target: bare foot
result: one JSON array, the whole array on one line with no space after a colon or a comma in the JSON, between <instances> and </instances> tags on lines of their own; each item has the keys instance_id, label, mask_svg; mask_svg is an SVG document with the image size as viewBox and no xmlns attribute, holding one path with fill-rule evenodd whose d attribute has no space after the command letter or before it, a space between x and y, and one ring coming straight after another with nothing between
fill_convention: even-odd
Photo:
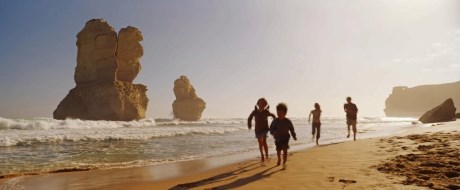
<instances>
[{"instance_id":1,"label":"bare foot","mask_svg":"<svg viewBox=\"0 0 460 190\"><path fill-rule=\"evenodd\" d=\"M263 156L262 158L261 156L261 162L264 162L265 161Z\"/></svg>"},{"instance_id":2,"label":"bare foot","mask_svg":"<svg viewBox=\"0 0 460 190\"><path fill-rule=\"evenodd\" d=\"M287 166L287 164L285 163L283 163L283 168L281 169L285 170Z\"/></svg>"},{"instance_id":3,"label":"bare foot","mask_svg":"<svg viewBox=\"0 0 460 190\"><path fill-rule=\"evenodd\" d=\"M349 135L348 133L347 138L349 138L350 134Z\"/></svg>"},{"instance_id":4,"label":"bare foot","mask_svg":"<svg viewBox=\"0 0 460 190\"><path fill-rule=\"evenodd\" d=\"M280 160L277 161L277 166L280 166Z\"/></svg>"},{"instance_id":5,"label":"bare foot","mask_svg":"<svg viewBox=\"0 0 460 190\"><path fill-rule=\"evenodd\" d=\"M319 146L318 140L317 142L316 140L316 145Z\"/></svg>"}]
</instances>

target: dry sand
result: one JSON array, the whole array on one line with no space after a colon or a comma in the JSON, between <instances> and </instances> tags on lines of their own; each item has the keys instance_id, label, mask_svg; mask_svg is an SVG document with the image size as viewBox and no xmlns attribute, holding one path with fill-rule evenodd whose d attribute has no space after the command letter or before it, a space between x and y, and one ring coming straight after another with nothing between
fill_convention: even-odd
<instances>
[{"instance_id":1,"label":"dry sand","mask_svg":"<svg viewBox=\"0 0 460 190\"><path fill-rule=\"evenodd\" d=\"M66 174L51 174L47 176L31 176L23 178L13 185L27 189L431 189L458 189L460 181L460 165L460 121L424 127L415 126L404 133L394 137L367 139L361 139L334 144L317 146L313 148L290 153L286 169L276 165L276 159L273 155L270 161L261 164L258 158L254 158L221 167L210 169L214 162L220 162L215 159L179 163L171 165L179 168L180 177L166 179L152 177L153 173L158 176L171 174L171 166L150 167L111 170L103 171L73 172Z\"/></svg>"}]
</instances>

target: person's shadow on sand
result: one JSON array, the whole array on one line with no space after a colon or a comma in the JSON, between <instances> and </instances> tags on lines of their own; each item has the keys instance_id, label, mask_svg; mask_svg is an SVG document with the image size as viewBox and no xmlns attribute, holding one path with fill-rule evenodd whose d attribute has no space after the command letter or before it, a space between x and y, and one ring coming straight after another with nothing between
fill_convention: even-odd
<instances>
[{"instance_id":1,"label":"person's shadow on sand","mask_svg":"<svg viewBox=\"0 0 460 190\"><path fill-rule=\"evenodd\" d=\"M253 163L246 166L237 169L233 171L223 173L215 176L189 183L179 184L169 189L170 190L182 190L187 189L194 188L205 185L223 181L227 181L236 178L238 174L241 174L258 168L263 167L260 163ZM265 173L277 166L272 167L267 169L252 176L244 178L239 179L228 184L223 185L211 188L209 189L226 189L238 187L244 185L262 178L267 177L279 170L266 174ZM260 165L250 169L246 169L255 165Z\"/></svg>"},{"instance_id":2,"label":"person's shadow on sand","mask_svg":"<svg viewBox=\"0 0 460 190\"><path fill-rule=\"evenodd\" d=\"M278 166L272 166L272 167L257 173L251 176L239 179L228 184L210 188L213 190L224 189L231 189L239 187L261 179L270 176L276 172L283 170L284 169L274 170L268 173L267 172L277 167Z\"/></svg>"}]
</instances>

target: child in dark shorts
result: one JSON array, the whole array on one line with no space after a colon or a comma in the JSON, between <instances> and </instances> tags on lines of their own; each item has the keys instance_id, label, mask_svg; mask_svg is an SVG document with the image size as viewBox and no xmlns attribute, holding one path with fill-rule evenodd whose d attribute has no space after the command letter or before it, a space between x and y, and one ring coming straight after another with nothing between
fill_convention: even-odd
<instances>
[{"instance_id":1,"label":"child in dark shorts","mask_svg":"<svg viewBox=\"0 0 460 190\"><path fill-rule=\"evenodd\" d=\"M295 141L296 140L297 140L295 131L292 123L289 119L285 117L287 113L287 108L286 104L282 103L281 103L276 106L278 118L274 119L271 124L270 127L270 133L274 136L277 153L277 159L278 157L277 165L280 165L280 161L281 151L283 152L283 168L287 167L286 166L287 157L289 146L289 142L291 135Z\"/></svg>"},{"instance_id":2,"label":"child in dark shorts","mask_svg":"<svg viewBox=\"0 0 460 190\"><path fill-rule=\"evenodd\" d=\"M268 121L268 117L270 116L274 118L277 118L274 114L269 112L269 108L267 100L265 98L261 98L257 101L257 105L254 110L250 115L248 119L248 128L251 129L251 125L253 117L255 117L255 136L258 140L259 148L261 156L261 161L264 162L266 158L268 161L268 146L266 142L267 134L269 130ZM265 152L265 157L264 154L264 150Z\"/></svg>"}]
</instances>

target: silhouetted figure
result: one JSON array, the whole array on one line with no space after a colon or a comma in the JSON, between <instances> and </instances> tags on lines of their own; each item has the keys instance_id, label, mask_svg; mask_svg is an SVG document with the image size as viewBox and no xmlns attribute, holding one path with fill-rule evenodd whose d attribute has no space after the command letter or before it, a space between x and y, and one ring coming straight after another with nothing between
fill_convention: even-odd
<instances>
[{"instance_id":1,"label":"silhouetted figure","mask_svg":"<svg viewBox=\"0 0 460 190\"><path fill-rule=\"evenodd\" d=\"M357 114L358 110L357 106L353 103L350 101L352 100L351 97L346 97L347 103L344 104L344 110L346 113L347 123L348 133L347 138L349 138L350 134L350 126L352 126L352 128L354 135L354 140L356 140L357 126L356 128L357 122Z\"/></svg>"},{"instance_id":2,"label":"silhouetted figure","mask_svg":"<svg viewBox=\"0 0 460 190\"><path fill-rule=\"evenodd\" d=\"M269 131L268 121L268 117L270 116L274 118L277 118L274 114L269 112L269 108L268 103L265 98L261 98L257 101L257 105L255 107L254 111L249 115L248 122L248 129L251 129L251 125L253 117L255 117L255 136L258 140L259 148L261 156L261 161L264 162L265 160L264 158L268 159L268 148L266 140L268 131ZM265 157L263 152L263 151L265 151Z\"/></svg>"},{"instance_id":3,"label":"silhouetted figure","mask_svg":"<svg viewBox=\"0 0 460 190\"><path fill-rule=\"evenodd\" d=\"M311 118L311 116L313 116L312 129L312 142L315 137L315 133L316 135L316 144L319 145L318 141L320 137L321 125L320 119L321 113L320 105L317 103L314 104L315 109L311 111L309 115L308 121L310 124Z\"/></svg>"},{"instance_id":4,"label":"silhouetted figure","mask_svg":"<svg viewBox=\"0 0 460 190\"><path fill-rule=\"evenodd\" d=\"M280 155L282 150L283 152L283 168L287 167L286 166L287 156L288 153L290 136L291 136L296 140L297 140L296 135L293 124L292 123L289 119L285 117L287 113L287 106L283 103L279 103L276 108L277 110L277 114L278 118L274 119L271 124L270 127L270 133L274 136L277 153L277 159L278 157L277 165L280 165L280 160L281 162Z\"/></svg>"}]
</instances>

